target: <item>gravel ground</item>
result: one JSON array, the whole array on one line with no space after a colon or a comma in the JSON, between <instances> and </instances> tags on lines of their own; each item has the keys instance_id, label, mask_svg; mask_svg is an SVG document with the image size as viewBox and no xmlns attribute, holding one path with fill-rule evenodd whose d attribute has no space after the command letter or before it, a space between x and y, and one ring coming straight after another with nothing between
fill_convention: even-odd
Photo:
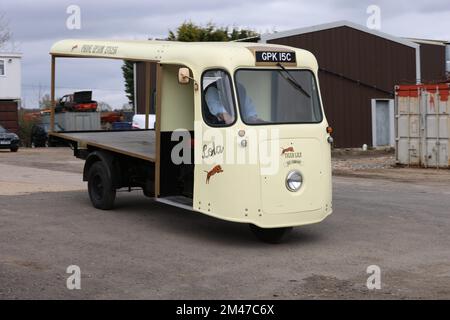
<instances>
[{"instance_id":1,"label":"gravel ground","mask_svg":"<svg viewBox=\"0 0 450 320\"><path fill-rule=\"evenodd\" d=\"M380 169L391 169L395 168L395 156L391 155L379 154L381 155L364 156L342 157L343 156L333 158L332 163L333 170L338 171L348 170L353 171L369 170Z\"/></svg>"},{"instance_id":2,"label":"gravel ground","mask_svg":"<svg viewBox=\"0 0 450 320\"><path fill-rule=\"evenodd\" d=\"M84 162L71 156L71 151L67 148L50 148L48 149L21 149L19 153L15 153L0 151L0 195L19 195L40 192L53 192L83 190L87 187L81 180L80 176Z\"/></svg>"},{"instance_id":3,"label":"gravel ground","mask_svg":"<svg viewBox=\"0 0 450 320\"><path fill-rule=\"evenodd\" d=\"M444 169L405 167L397 166L394 153L382 151L361 152L349 151L340 151L335 153L332 159L333 176L338 176L355 177L371 179L382 179L394 182L418 183L426 185L440 186L446 188L450 188L450 169Z\"/></svg>"}]
</instances>

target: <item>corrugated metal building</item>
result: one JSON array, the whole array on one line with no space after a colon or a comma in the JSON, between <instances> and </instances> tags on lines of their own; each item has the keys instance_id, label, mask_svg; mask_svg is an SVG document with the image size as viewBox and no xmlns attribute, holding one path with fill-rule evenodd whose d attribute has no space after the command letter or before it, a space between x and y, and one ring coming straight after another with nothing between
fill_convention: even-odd
<instances>
[{"instance_id":1,"label":"corrugated metal building","mask_svg":"<svg viewBox=\"0 0 450 320\"><path fill-rule=\"evenodd\" d=\"M134 65L135 75L134 77L136 85L135 86L135 97L136 113L141 114L145 114L146 108L146 102L148 98L149 104L149 108L150 114L155 114L156 82L156 64L152 63L136 62ZM148 78L146 80L146 67L149 74ZM148 90L146 90L146 86L148 86Z\"/></svg>"},{"instance_id":2,"label":"corrugated metal building","mask_svg":"<svg viewBox=\"0 0 450 320\"><path fill-rule=\"evenodd\" d=\"M376 31L348 21L340 21L333 23L269 34L261 35L260 39L253 37L242 41L282 44L309 50L317 57L320 69L320 81L324 105L328 120L334 129L335 146L339 148L360 147L364 144L371 146L395 146L394 115L394 86L400 84L414 84L423 80L436 82L445 80L445 46L443 42L400 38ZM147 99L151 109L154 113L155 69L153 64L149 64L150 76L146 79L150 90L145 90L145 63L136 63L135 71L136 89L136 109L138 113L144 113Z\"/></svg>"},{"instance_id":3,"label":"corrugated metal building","mask_svg":"<svg viewBox=\"0 0 450 320\"><path fill-rule=\"evenodd\" d=\"M400 84L412 84L422 81L443 81L445 77L445 47L441 43L398 38L345 20L333 23L271 34L261 35L261 42L287 45L308 50L316 55L320 68L320 81L324 105L328 120L335 130L336 147L360 147L364 144L379 146L384 145L395 146L394 119L394 86Z\"/></svg>"},{"instance_id":4,"label":"corrugated metal building","mask_svg":"<svg viewBox=\"0 0 450 320\"><path fill-rule=\"evenodd\" d=\"M409 38L411 39L406 39L420 45L421 69L421 83L433 83L447 80L446 79L446 52L447 42L445 41L418 39Z\"/></svg>"}]
</instances>

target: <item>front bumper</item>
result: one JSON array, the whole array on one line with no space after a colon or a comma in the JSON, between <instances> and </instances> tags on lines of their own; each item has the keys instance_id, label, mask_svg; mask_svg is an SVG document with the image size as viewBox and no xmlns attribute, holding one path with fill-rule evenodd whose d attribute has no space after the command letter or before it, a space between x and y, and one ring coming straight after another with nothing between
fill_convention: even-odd
<instances>
[{"instance_id":1,"label":"front bumper","mask_svg":"<svg viewBox=\"0 0 450 320\"><path fill-rule=\"evenodd\" d=\"M0 149L8 149L15 148L19 146L19 140L1 140L0 143ZM7 143L2 143L3 141L7 141Z\"/></svg>"}]
</instances>

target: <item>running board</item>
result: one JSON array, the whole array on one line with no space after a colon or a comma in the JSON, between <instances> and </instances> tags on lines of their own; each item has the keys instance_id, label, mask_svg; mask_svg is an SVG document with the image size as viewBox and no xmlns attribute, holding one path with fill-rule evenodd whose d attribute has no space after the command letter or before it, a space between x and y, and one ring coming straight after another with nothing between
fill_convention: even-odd
<instances>
[{"instance_id":1,"label":"running board","mask_svg":"<svg viewBox=\"0 0 450 320\"><path fill-rule=\"evenodd\" d=\"M190 198L182 196L168 196L170 197L159 198L155 198L155 201L169 205L181 208L187 210L193 211L193 200Z\"/></svg>"}]
</instances>

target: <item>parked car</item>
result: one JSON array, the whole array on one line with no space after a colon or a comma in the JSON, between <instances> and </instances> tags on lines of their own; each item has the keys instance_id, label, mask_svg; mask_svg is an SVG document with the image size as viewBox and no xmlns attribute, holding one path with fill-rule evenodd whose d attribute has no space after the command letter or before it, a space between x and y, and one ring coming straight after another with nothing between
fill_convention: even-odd
<instances>
[{"instance_id":1,"label":"parked car","mask_svg":"<svg viewBox=\"0 0 450 320\"><path fill-rule=\"evenodd\" d=\"M31 130L31 146L34 147L50 147L57 146L61 145L62 146L67 144L62 144L57 140L51 136L49 138L50 125L48 124L34 124ZM55 124L55 130L56 132L63 131L63 130L56 122Z\"/></svg>"},{"instance_id":2,"label":"parked car","mask_svg":"<svg viewBox=\"0 0 450 320\"><path fill-rule=\"evenodd\" d=\"M0 149L10 149L11 152L17 152L19 148L20 139L19 138L15 133L10 132L6 129L0 125Z\"/></svg>"},{"instance_id":3,"label":"parked car","mask_svg":"<svg viewBox=\"0 0 450 320\"><path fill-rule=\"evenodd\" d=\"M131 122L127 122L121 121L123 122L116 122L112 123L111 131L112 130L119 131L123 131L132 130L132 124Z\"/></svg>"},{"instance_id":4,"label":"parked car","mask_svg":"<svg viewBox=\"0 0 450 320\"><path fill-rule=\"evenodd\" d=\"M132 119L132 128L135 129L145 129L145 114L135 114ZM148 129L154 129L156 119L154 114L150 114L149 117L149 124Z\"/></svg>"},{"instance_id":5,"label":"parked car","mask_svg":"<svg viewBox=\"0 0 450 320\"><path fill-rule=\"evenodd\" d=\"M72 94L65 95L60 99L55 107L55 112L96 112L98 106L97 102L92 100L92 91L79 91L81 92L76 92Z\"/></svg>"}]
</instances>

